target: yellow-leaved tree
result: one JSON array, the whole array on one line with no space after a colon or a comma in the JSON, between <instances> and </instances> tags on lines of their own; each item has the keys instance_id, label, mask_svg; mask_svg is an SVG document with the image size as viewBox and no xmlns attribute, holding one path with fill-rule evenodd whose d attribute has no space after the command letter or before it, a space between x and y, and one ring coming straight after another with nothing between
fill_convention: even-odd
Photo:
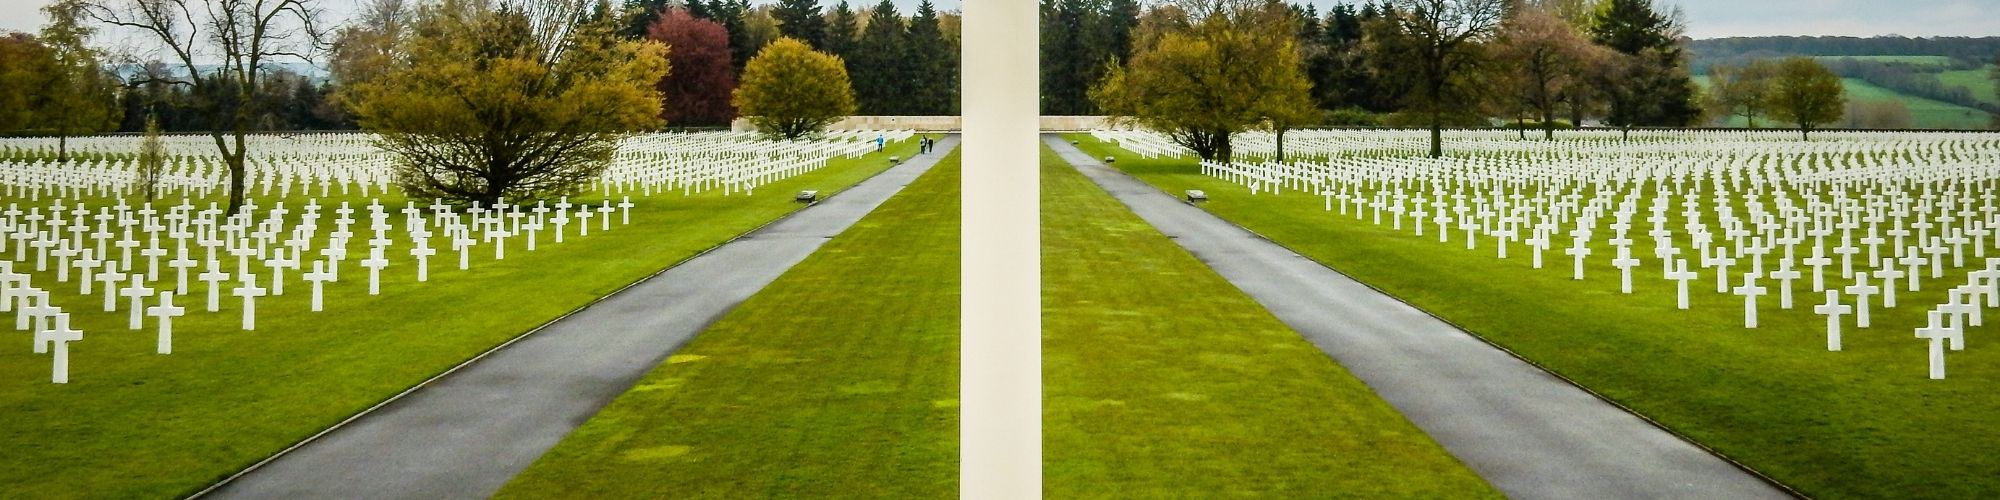
<instances>
[{"instance_id":1,"label":"yellow-leaved tree","mask_svg":"<svg viewBox=\"0 0 2000 500\"><path fill-rule=\"evenodd\" d=\"M592 16L593 2L586 0L444 1L419 7L408 35L399 41L387 71L349 87L343 97L363 128L379 135L378 145L398 157L397 182L412 197L492 204L503 199L530 200L572 193L607 168L620 140L628 134L658 127L661 98L654 85L667 73L666 47L651 41L624 41L615 37L611 20Z\"/></svg>"},{"instance_id":2,"label":"yellow-leaved tree","mask_svg":"<svg viewBox=\"0 0 2000 500\"><path fill-rule=\"evenodd\" d=\"M787 37L768 44L747 62L739 85L733 95L733 103L740 113L766 135L776 138L794 139L816 135L826 126L856 112L855 98L844 64L839 57L815 51L801 41Z\"/></svg>"},{"instance_id":3,"label":"yellow-leaved tree","mask_svg":"<svg viewBox=\"0 0 2000 500\"><path fill-rule=\"evenodd\" d=\"M1178 17L1147 28L1161 33L1156 38L1147 36L1126 65L1109 67L1104 77L1090 90L1090 97L1102 110L1120 120L1130 120L1161 133L1205 159L1229 162L1232 156L1231 137L1248 129L1267 128L1279 132L1311 123L1316 113L1310 97L1310 84L1301 70L1292 14L1284 5L1233 1L1167 11Z\"/></svg>"}]
</instances>

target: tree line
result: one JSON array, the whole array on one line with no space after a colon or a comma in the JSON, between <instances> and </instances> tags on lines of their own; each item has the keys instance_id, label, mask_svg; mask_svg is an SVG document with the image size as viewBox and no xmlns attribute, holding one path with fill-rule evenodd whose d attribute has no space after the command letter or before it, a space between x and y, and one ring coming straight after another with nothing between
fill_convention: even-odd
<instances>
[{"instance_id":1,"label":"tree line","mask_svg":"<svg viewBox=\"0 0 2000 500\"><path fill-rule=\"evenodd\" d=\"M729 118L739 109L770 136L797 139L815 136L828 124L858 110L843 60L779 31L739 65L723 24L693 16L694 6L674 4L649 14L639 8L613 9L606 0L369 0L357 17L337 29L321 24L323 0L60 0L46 10L51 22L39 33L0 36L0 106L0 132L61 136L56 161L65 161L67 137L117 128L122 120L148 132L139 162L157 163L158 132L169 126L210 136L225 170L229 213L243 207L250 134L267 130L352 125L375 134L376 145L395 157L396 181L412 196L481 204L569 195L608 166L620 138L670 123ZM909 24L888 13L873 18L875 30L921 41L944 36L938 14L925 5ZM112 55L87 44L100 30L145 50ZM329 79L310 78L286 70L328 55ZM897 81L903 97L939 101L956 96ZM648 16L643 35L633 35L634 19ZM908 71L930 71L919 65L903 64Z\"/></svg>"},{"instance_id":2,"label":"tree line","mask_svg":"<svg viewBox=\"0 0 2000 500\"><path fill-rule=\"evenodd\" d=\"M1962 85L1946 85L1939 78L1937 74L1951 67L1931 64L1919 64L1840 57L1822 60L1829 69L1843 77L1857 79L1901 93L1981 110L1990 113L2000 114L2000 104L1979 99L1970 88Z\"/></svg>"},{"instance_id":3,"label":"tree line","mask_svg":"<svg viewBox=\"0 0 2000 500\"><path fill-rule=\"evenodd\" d=\"M959 15L937 10L930 0L922 0L911 15L903 15L891 1L884 0L862 10L844 0L824 9L817 0L779 0L776 4L751 7L746 0L626 0L622 35L632 39L649 38L667 43L679 51L688 46L729 54L727 78L722 66L702 61L699 71L687 66L697 62L674 59L676 66L710 76L696 77L691 73L670 73L663 85L672 86L698 106L718 110L728 107L729 81L744 68L752 54L781 37L797 39L810 49L838 57L851 80L860 115L956 115L960 109L958 93ZM721 36L695 39L675 35L697 21L712 23ZM734 112L690 116L687 125L726 125Z\"/></svg>"},{"instance_id":4,"label":"tree line","mask_svg":"<svg viewBox=\"0 0 2000 500\"><path fill-rule=\"evenodd\" d=\"M1044 109L1098 111L1160 130L1206 159L1229 159L1229 137L1252 128L1278 132L1281 157L1284 131L1317 124L1418 126L1431 130L1431 155L1442 155L1442 130L1447 127L1490 126L1496 117L1551 138L1555 131L1591 120L1616 128L1693 126L1702 120L1704 109L1688 69L1681 15L1650 0L1403 0L1335 6L1322 17L1313 6L1289 5L1277 0L1173 0L1148 6L1130 27L1131 50L1126 54L1086 51L1101 71L1086 65L1044 67ZM1044 61L1060 59L1057 48L1079 45L1059 38L1106 39L1121 31L1109 27L1124 21L1112 2L1093 4L1085 0L1052 0L1044 5L1044 27L1074 23L1089 29L1056 35L1057 43L1045 43ZM1066 97L1076 90L1056 87L1087 82L1087 106L1073 105ZM1049 71L1083 74L1049 78ZM1065 8L1066 2L1096 9Z\"/></svg>"},{"instance_id":5,"label":"tree line","mask_svg":"<svg viewBox=\"0 0 2000 500\"><path fill-rule=\"evenodd\" d=\"M1747 59L1772 58L1794 55L1815 56L1939 56L1948 57L1961 66L1954 69L1974 69L2000 53L2000 37L1922 37L1918 38L1895 36L1869 37L1807 36L1769 36L1765 37L1738 37L1688 41L1687 46L1695 56L1692 65L1694 72L1701 75L1712 64L1741 65Z\"/></svg>"}]
</instances>

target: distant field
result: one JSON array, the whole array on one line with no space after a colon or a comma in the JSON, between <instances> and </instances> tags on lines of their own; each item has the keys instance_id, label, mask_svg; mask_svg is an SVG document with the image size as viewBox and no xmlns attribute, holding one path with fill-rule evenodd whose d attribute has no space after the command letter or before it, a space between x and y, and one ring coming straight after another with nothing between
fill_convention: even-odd
<instances>
[{"instance_id":1,"label":"distant field","mask_svg":"<svg viewBox=\"0 0 2000 500\"><path fill-rule=\"evenodd\" d=\"M1857 79L1843 78L1848 100L1881 100L1890 99L1902 101L1910 110L1915 127L1927 129L1988 129L1990 115L1981 110L1930 99L1904 94ZM1948 84L1968 85L1969 76L1975 73L1984 84L1973 88L1975 94L1983 98L2000 102L1994 95L1991 80L1985 80L1985 69L1942 73L1941 78ZM1723 125L1730 127L1747 127L1747 120L1734 116ZM1694 75L1694 80L1704 93L1710 86L1706 75ZM1760 118L1757 126L1767 128L1784 126ZM1917 56L1876 56L1881 57L1921 57ZM1959 80L1944 79L1947 75Z\"/></svg>"},{"instance_id":2,"label":"distant field","mask_svg":"<svg viewBox=\"0 0 2000 500\"><path fill-rule=\"evenodd\" d=\"M1856 79L1843 79L1850 100L1871 100L1894 99L1902 100L1909 108L1916 125L1920 128L1983 129L1988 128L1990 115L1981 110L1924 98L1906 95Z\"/></svg>"},{"instance_id":3,"label":"distant field","mask_svg":"<svg viewBox=\"0 0 2000 500\"><path fill-rule=\"evenodd\" d=\"M1990 64L1979 69L1973 70L1945 71L1938 74L1940 81L1947 86L1964 86L1970 89L1975 97L1985 102L2000 104L2000 95L1996 95L1994 83L1989 77L1994 66Z\"/></svg>"}]
</instances>

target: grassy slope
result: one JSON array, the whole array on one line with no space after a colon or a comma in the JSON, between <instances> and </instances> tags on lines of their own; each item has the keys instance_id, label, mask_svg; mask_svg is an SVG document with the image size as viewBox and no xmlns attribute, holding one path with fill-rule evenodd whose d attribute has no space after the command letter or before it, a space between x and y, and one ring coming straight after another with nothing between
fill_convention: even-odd
<instances>
[{"instance_id":1,"label":"grassy slope","mask_svg":"<svg viewBox=\"0 0 2000 500\"><path fill-rule=\"evenodd\" d=\"M31 353L29 333L11 333L10 349L0 349L0 446L9 456L0 466L0 481L12 496L45 497L84 494L107 497L161 497L190 493L489 348L601 296L800 207L787 196L798 189L843 189L887 167L886 154L912 154L915 144L904 143L888 153L871 155L767 186L755 197L665 194L636 200L630 225L576 239L557 245L546 231L536 253L513 241L506 260L493 261L490 247L481 245L469 272L456 270L456 255L437 237L429 284L416 284L406 241L391 247L393 264L383 270L382 296L368 297L366 272L356 261L365 257L366 219L357 225L351 246L364 252L344 263L340 282L326 285L326 312L309 312L310 286L290 271L286 295L258 300L258 331L240 332L240 301L224 293L221 313L205 313L205 284L190 278L191 296L176 297L190 314L175 321L174 354L155 355L152 322L142 331L126 330L127 312L103 313L98 297L77 297L74 283L61 286L56 302L70 312L86 340L71 344L71 384L49 384L50 357ZM53 271L36 275L36 283L54 283Z\"/></svg>"},{"instance_id":2,"label":"grassy slope","mask_svg":"<svg viewBox=\"0 0 2000 500\"><path fill-rule=\"evenodd\" d=\"M1154 498L1193 496L1346 497L1436 498L1498 496L1486 484L1319 350L1043 147L1042 163L1045 442L1044 461L1045 493L1050 498L1103 497Z\"/></svg>"},{"instance_id":3,"label":"grassy slope","mask_svg":"<svg viewBox=\"0 0 2000 500\"><path fill-rule=\"evenodd\" d=\"M959 168L956 153L697 337L510 483L498 496L509 498L577 497L805 497L942 498L957 493L957 385Z\"/></svg>"},{"instance_id":4,"label":"grassy slope","mask_svg":"<svg viewBox=\"0 0 2000 500\"><path fill-rule=\"evenodd\" d=\"M1847 78L1842 80L1847 90L1847 97L1850 101L1865 100L1902 100L1911 112L1913 122L1920 128L1967 129L1985 129L1988 124L1988 114L1977 109L1904 94L1868 83L1858 79Z\"/></svg>"},{"instance_id":5,"label":"grassy slope","mask_svg":"<svg viewBox=\"0 0 2000 500\"><path fill-rule=\"evenodd\" d=\"M1903 102L1910 111L1913 125L1918 128L1931 129L1962 129L1983 130L1988 127L1986 113L1972 108L1904 94L1874 85L1858 79L1847 78L1842 80L1847 92L1846 96L1850 101L1873 100L1894 100ZM1731 117L1724 125L1730 127L1747 127L1747 120L1741 117ZM1705 75L1695 75L1694 80L1701 91L1706 92L1710 84ZM1786 126L1767 119L1759 119L1758 126L1765 128L1782 128ZM1986 87L1988 95L1992 94L1990 82Z\"/></svg>"},{"instance_id":6,"label":"grassy slope","mask_svg":"<svg viewBox=\"0 0 2000 500\"><path fill-rule=\"evenodd\" d=\"M1814 497L1977 497L2000 491L2000 436L1990 431L2000 424L2000 401L1990 390L2000 379L2000 350L1978 347L2000 324L1993 321L1968 333L1968 350L1948 353L1949 380L1927 380L1925 342L1911 338L1925 305L1942 302L1943 289L1933 279L1922 294L1899 292L1900 309L1886 310L1875 300L1873 329L1858 330L1847 318L1844 352L1825 351L1824 318L1808 312L1817 303L1807 282L1795 283L1795 310L1777 310L1775 295L1763 298L1759 330L1742 329L1742 298L1713 293L1713 272L1691 285L1692 311L1675 310L1672 283L1659 279L1659 264L1646 253L1630 298L1618 294L1617 271L1608 264L1609 246L1599 237L1583 283L1570 280L1568 257L1551 251L1545 269L1530 269L1525 245L1514 244L1511 260L1496 260L1490 238L1465 251L1458 234L1447 244L1324 212L1320 197L1294 193L1250 197L1242 187L1199 175L1189 161L1144 160L1084 137L1087 152L1120 155L1118 166L1165 190L1206 189L1213 200L1203 207L1502 345Z\"/></svg>"},{"instance_id":7,"label":"grassy slope","mask_svg":"<svg viewBox=\"0 0 2000 500\"><path fill-rule=\"evenodd\" d=\"M1979 69L1941 72L1938 76L1941 82L1947 86L1966 86L1976 98L1986 102L2000 104L2000 94L1996 94L1995 83L1990 77L1994 66L1990 64Z\"/></svg>"}]
</instances>

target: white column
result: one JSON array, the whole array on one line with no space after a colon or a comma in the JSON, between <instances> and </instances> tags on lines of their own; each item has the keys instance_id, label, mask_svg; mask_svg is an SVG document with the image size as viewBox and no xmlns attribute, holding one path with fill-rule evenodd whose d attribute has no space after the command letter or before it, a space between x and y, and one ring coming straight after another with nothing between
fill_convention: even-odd
<instances>
[{"instance_id":1,"label":"white column","mask_svg":"<svg viewBox=\"0 0 2000 500\"><path fill-rule=\"evenodd\" d=\"M962 155L963 175L961 391L961 498L970 500L1039 498L1041 491L1041 435L1039 259L1038 3L1032 0L967 0L964 4L962 71L963 120Z\"/></svg>"}]
</instances>

